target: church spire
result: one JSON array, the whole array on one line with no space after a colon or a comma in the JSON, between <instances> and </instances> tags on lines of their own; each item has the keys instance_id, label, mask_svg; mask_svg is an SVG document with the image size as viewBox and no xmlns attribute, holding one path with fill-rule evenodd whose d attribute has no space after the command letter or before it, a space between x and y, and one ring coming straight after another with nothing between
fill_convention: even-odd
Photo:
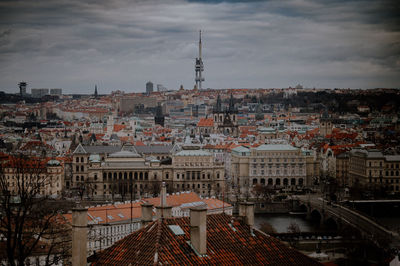
<instances>
[{"instance_id":1,"label":"church spire","mask_svg":"<svg viewBox=\"0 0 400 266\"><path fill-rule=\"evenodd\" d=\"M94 97L97 98L98 98L98 94L97 85L95 85Z\"/></svg>"},{"instance_id":2,"label":"church spire","mask_svg":"<svg viewBox=\"0 0 400 266\"><path fill-rule=\"evenodd\" d=\"M230 97L229 104L229 112L233 112L234 110L234 103L233 96L232 92Z\"/></svg>"},{"instance_id":3,"label":"church spire","mask_svg":"<svg viewBox=\"0 0 400 266\"><path fill-rule=\"evenodd\" d=\"M220 95L219 93L217 99L215 109L216 112L220 112L222 111L222 107Z\"/></svg>"}]
</instances>

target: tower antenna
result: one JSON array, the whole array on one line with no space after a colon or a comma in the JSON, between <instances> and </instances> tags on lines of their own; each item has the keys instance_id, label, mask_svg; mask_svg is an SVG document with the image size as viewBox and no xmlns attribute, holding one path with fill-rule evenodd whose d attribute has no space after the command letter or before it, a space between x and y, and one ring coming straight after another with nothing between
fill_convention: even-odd
<instances>
[{"instance_id":1,"label":"tower antenna","mask_svg":"<svg viewBox=\"0 0 400 266\"><path fill-rule=\"evenodd\" d=\"M202 50L201 29L199 32L199 53L197 59L196 57L195 66L195 82L196 86L195 87L200 90L202 89L202 83L204 80L202 73L204 71L204 67L202 59Z\"/></svg>"}]
</instances>

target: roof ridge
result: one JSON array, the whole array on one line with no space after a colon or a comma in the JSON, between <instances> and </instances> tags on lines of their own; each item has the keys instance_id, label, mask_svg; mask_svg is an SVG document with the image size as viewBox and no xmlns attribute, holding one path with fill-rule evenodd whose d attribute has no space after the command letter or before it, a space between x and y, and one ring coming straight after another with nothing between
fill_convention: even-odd
<instances>
[{"instance_id":1,"label":"roof ridge","mask_svg":"<svg viewBox=\"0 0 400 266\"><path fill-rule=\"evenodd\" d=\"M154 265L157 265L158 263L158 253L160 245L161 231L161 223L163 219L161 218L157 220L157 227L158 225L157 232L155 246L154 261Z\"/></svg>"}]
</instances>

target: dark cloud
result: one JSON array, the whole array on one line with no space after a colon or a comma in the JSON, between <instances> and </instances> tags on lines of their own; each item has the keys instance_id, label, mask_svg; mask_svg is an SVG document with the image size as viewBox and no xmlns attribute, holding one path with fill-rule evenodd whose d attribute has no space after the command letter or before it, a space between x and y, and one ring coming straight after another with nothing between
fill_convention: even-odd
<instances>
[{"instance_id":1,"label":"dark cloud","mask_svg":"<svg viewBox=\"0 0 400 266\"><path fill-rule=\"evenodd\" d=\"M186 89L193 87L194 70L193 65L197 50L198 29L203 29L205 74L206 79L205 86L217 88L236 87L283 87L300 83L310 87L400 87L400 21L398 1L355 0L351 1L329 0L325 1L309 0L265 1L135 0L104 0L96 1L58 0L50 1L41 0L37 1L0 1L0 90L16 91L16 84L21 80L26 80L30 87L62 87L68 92L92 91L92 84L97 83L104 92L122 88L128 91L143 91L145 82L150 80L176 90L183 83Z\"/></svg>"}]
</instances>

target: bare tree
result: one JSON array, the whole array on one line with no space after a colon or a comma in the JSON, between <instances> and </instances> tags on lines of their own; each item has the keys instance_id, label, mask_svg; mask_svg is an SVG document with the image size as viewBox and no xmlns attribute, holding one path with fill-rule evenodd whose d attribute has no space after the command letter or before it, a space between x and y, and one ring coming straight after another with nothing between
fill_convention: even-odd
<instances>
[{"instance_id":1,"label":"bare tree","mask_svg":"<svg viewBox=\"0 0 400 266\"><path fill-rule=\"evenodd\" d=\"M270 223L266 222L263 222L260 227L260 230L267 234L273 234L277 233L277 232Z\"/></svg>"},{"instance_id":2,"label":"bare tree","mask_svg":"<svg viewBox=\"0 0 400 266\"><path fill-rule=\"evenodd\" d=\"M293 235L289 243L292 247L294 247L296 246L298 242L298 238L300 235L301 231L299 225L295 222L291 222L289 226L287 228L287 232L293 234Z\"/></svg>"},{"instance_id":3,"label":"bare tree","mask_svg":"<svg viewBox=\"0 0 400 266\"><path fill-rule=\"evenodd\" d=\"M29 259L39 256L45 260L46 265L58 264L68 257L70 243L68 238L70 230L58 212L58 206L46 196L45 196L52 184L51 176L48 172L46 161L40 158L28 158L21 155L16 156L9 156L0 158L0 234L4 237L5 253L6 257L2 259L8 265L25 265Z\"/></svg>"}]
</instances>

